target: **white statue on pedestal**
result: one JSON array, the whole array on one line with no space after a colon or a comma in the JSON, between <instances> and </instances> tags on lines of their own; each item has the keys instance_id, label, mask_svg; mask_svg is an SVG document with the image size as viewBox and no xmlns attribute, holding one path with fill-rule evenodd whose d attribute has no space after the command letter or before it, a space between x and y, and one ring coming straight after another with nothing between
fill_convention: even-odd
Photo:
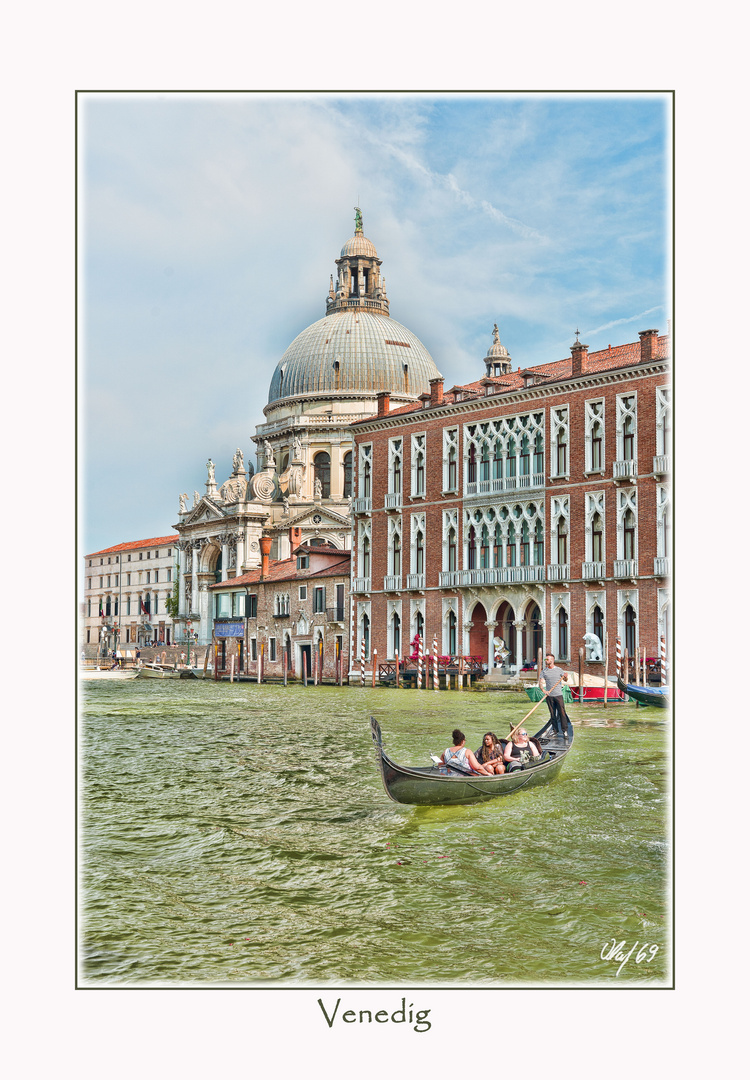
<instances>
[{"instance_id":1,"label":"white statue on pedestal","mask_svg":"<svg viewBox=\"0 0 750 1080\"><path fill-rule=\"evenodd\" d=\"M182 514L187 511L187 501L188 497L187 493L183 493L179 495L179 513Z\"/></svg>"},{"instance_id":2,"label":"white statue on pedestal","mask_svg":"<svg viewBox=\"0 0 750 1080\"><path fill-rule=\"evenodd\" d=\"M590 633L586 633L583 637L584 644L589 654L586 659L593 661L602 661L602 644L600 639L597 635Z\"/></svg>"}]
</instances>

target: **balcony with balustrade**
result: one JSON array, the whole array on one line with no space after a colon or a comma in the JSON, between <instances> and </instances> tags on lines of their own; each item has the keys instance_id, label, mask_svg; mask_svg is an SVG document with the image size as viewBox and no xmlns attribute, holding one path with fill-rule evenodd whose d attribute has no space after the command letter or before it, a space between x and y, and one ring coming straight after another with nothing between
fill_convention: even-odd
<instances>
[{"instance_id":1,"label":"balcony with balustrade","mask_svg":"<svg viewBox=\"0 0 750 1080\"><path fill-rule=\"evenodd\" d=\"M547 580L554 582L561 582L570 580L570 568L569 564L558 563L547 565Z\"/></svg>"},{"instance_id":2,"label":"balcony with balustrade","mask_svg":"<svg viewBox=\"0 0 750 1080\"><path fill-rule=\"evenodd\" d=\"M635 579L638 574L638 567L637 560L631 559L626 559L622 560L614 560L613 574L616 579Z\"/></svg>"},{"instance_id":3,"label":"balcony with balustrade","mask_svg":"<svg viewBox=\"0 0 750 1080\"><path fill-rule=\"evenodd\" d=\"M653 472L657 475L668 475L670 471L670 456L665 454L666 455L656 455L653 459Z\"/></svg>"},{"instance_id":4,"label":"balcony with balustrade","mask_svg":"<svg viewBox=\"0 0 750 1080\"><path fill-rule=\"evenodd\" d=\"M637 477L637 461L633 459L627 459L625 460L617 460L613 462L613 479L623 481L635 480Z\"/></svg>"},{"instance_id":5,"label":"balcony with balustrade","mask_svg":"<svg viewBox=\"0 0 750 1080\"><path fill-rule=\"evenodd\" d=\"M400 591L402 587L402 576L398 574L396 575L386 575L384 578L384 591Z\"/></svg>"},{"instance_id":6,"label":"balcony with balustrade","mask_svg":"<svg viewBox=\"0 0 750 1080\"><path fill-rule=\"evenodd\" d=\"M402 494L400 490L396 492L385 492L384 504L385 510L401 510L402 506Z\"/></svg>"},{"instance_id":7,"label":"balcony with balustrade","mask_svg":"<svg viewBox=\"0 0 750 1080\"><path fill-rule=\"evenodd\" d=\"M654 575L660 577L668 577L670 573L670 558L666 556L654 557Z\"/></svg>"},{"instance_id":8,"label":"balcony with balustrade","mask_svg":"<svg viewBox=\"0 0 750 1080\"><path fill-rule=\"evenodd\" d=\"M604 579L605 573L605 566L604 562L598 561L592 561L582 563L582 578L585 580L600 580Z\"/></svg>"},{"instance_id":9,"label":"balcony with balustrade","mask_svg":"<svg viewBox=\"0 0 750 1080\"><path fill-rule=\"evenodd\" d=\"M329 623L343 623L345 619L345 608L343 607L326 608L326 621Z\"/></svg>"},{"instance_id":10,"label":"balcony with balustrade","mask_svg":"<svg viewBox=\"0 0 750 1080\"><path fill-rule=\"evenodd\" d=\"M421 591L425 589L425 573L411 573L407 575L407 581L406 586L407 590L416 590Z\"/></svg>"},{"instance_id":11,"label":"balcony with balustrade","mask_svg":"<svg viewBox=\"0 0 750 1080\"><path fill-rule=\"evenodd\" d=\"M359 497L354 499L353 504L353 514L370 514L372 510L372 500L370 496L365 497Z\"/></svg>"},{"instance_id":12,"label":"balcony with balustrade","mask_svg":"<svg viewBox=\"0 0 750 1080\"><path fill-rule=\"evenodd\" d=\"M497 495L507 492L527 491L544 487L544 473L532 473L466 482L466 497L478 497L490 495Z\"/></svg>"},{"instance_id":13,"label":"balcony with balustrade","mask_svg":"<svg viewBox=\"0 0 750 1080\"><path fill-rule=\"evenodd\" d=\"M354 577L352 583L352 592L357 593L369 593L371 590L371 576L366 576Z\"/></svg>"},{"instance_id":14,"label":"balcony with balustrade","mask_svg":"<svg viewBox=\"0 0 750 1080\"><path fill-rule=\"evenodd\" d=\"M494 584L539 582L545 580L545 567L541 565L523 565L517 566L474 568L454 571L444 571L439 574L439 583L441 587L455 588Z\"/></svg>"}]
</instances>

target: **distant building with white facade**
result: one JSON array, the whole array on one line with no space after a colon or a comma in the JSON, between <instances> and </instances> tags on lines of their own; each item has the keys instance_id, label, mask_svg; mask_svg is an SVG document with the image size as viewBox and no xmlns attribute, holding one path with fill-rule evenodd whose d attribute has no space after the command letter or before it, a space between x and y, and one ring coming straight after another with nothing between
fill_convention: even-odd
<instances>
[{"instance_id":1,"label":"distant building with white facade","mask_svg":"<svg viewBox=\"0 0 750 1080\"><path fill-rule=\"evenodd\" d=\"M167 600L172 594L176 577L177 535L172 534L115 545L84 556L83 579L82 644L106 655L115 647L125 650L129 645L141 646L156 640L170 645L174 640L173 622L167 611Z\"/></svg>"}]
</instances>

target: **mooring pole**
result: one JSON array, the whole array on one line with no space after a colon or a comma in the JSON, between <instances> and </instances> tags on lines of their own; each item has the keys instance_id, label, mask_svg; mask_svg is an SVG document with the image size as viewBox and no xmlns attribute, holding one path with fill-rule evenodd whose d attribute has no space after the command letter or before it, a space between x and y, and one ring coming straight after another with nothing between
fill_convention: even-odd
<instances>
[{"instance_id":1,"label":"mooring pole","mask_svg":"<svg viewBox=\"0 0 750 1080\"><path fill-rule=\"evenodd\" d=\"M400 678L399 657L399 653L397 649L395 652L396 689L400 687Z\"/></svg>"},{"instance_id":2,"label":"mooring pole","mask_svg":"<svg viewBox=\"0 0 750 1080\"><path fill-rule=\"evenodd\" d=\"M579 646L579 703L583 703L584 696L583 677L583 666L584 648Z\"/></svg>"},{"instance_id":3,"label":"mooring pole","mask_svg":"<svg viewBox=\"0 0 750 1080\"><path fill-rule=\"evenodd\" d=\"M608 633L605 629L604 636L604 697L603 695L604 706L606 709L608 696Z\"/></svg>"},{"instance_id":4,"label":"mooring pole","mask_svg":"<svg viewBox=\"0 0 750 1080\"><path fill-rule=\"evenodd\" d=\"M376 682L377 658L377 649L373 649L372 672L372 688L375 688Z\"/></svg>"}]
</instances>

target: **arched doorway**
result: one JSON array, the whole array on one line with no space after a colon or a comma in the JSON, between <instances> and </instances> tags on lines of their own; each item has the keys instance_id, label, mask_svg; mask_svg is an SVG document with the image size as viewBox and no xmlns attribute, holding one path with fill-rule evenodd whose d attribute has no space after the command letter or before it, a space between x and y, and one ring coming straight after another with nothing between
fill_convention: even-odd
<instances>
[{"instance_id":1,"label":"arched doorway","mask_svg":"<svg viewBox=\"0 0 750 1080\"><path fill-rule=\"evenodd\" d=\"M481 657L486 664L488 658L488 630L485 624L488 620L486 609L480 601L474 608L471 614L472 627L469 634L469 654L473 657Z\"/></svg>"}]
</instances>

